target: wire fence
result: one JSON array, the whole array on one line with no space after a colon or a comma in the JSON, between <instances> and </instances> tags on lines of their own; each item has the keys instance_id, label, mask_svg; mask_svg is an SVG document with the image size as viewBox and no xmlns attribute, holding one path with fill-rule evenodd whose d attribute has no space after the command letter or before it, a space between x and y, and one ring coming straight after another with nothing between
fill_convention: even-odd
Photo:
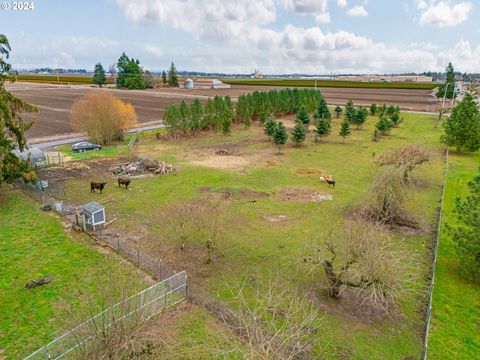
<instances>
[{"instance_id":1,"label":"wire fence","mask_svg":"<svg viewBox=\"0 0 480 360\"><path fill-rule=\"evenodd\" d=\"M29 355L23 360L37 360L69 358L74 358L85 351L90 346L94 346L96 332L101 332L119 322L126 321L133 315L138 315L136 320L145 321L158 313L162 310L174 305L181 301L187 297L187 275L184 270L104 310L98 314L65 333L48 344Z\"/></svg>"},{"instance_id":2,"label":"wire fence","mask_svg":"<svg viewBox=\"0 0 480 360\"><path fill-rule=\"evenodd\" d=\"M438 223L436 231L435 243L433 257L433 261L431 278L429 300L427 311L425 330L424 343L424 348L422 356L423 360L427 360L429 330L430 325L433 295L434 286L437 260L439 243L439 239L441 231L442 217L444 201L445 190L447 178L448 170L448 158L449 152L447 147L446 154L445 167L440 206L438 217Z\"/></svg>"}]
</instances>

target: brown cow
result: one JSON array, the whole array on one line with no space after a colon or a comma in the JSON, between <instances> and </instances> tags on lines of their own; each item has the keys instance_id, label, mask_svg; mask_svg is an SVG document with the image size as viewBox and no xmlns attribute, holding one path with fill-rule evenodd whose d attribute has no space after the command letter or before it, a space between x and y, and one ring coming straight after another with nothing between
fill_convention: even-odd
<instances>
[{"instance_id":1,"label":"brown cow","mask_svg":"<svg viewBox=\"0 0 480 360\"><path fill-rule=\"evenodd\" d=\"M104 188L107 183L105 182L97 183L99 182L92 182L90 183L91 187L91 192L95 192L95 189L99 189L100 191L101 194Z\"/></svg>"},{"instance_id":2,"label":"brown cow","mask_svg":"<svg viewBox=\"0 0 480 360\"><path fill-rule=\"evenodd\" d=\"M129 185L130 185L131 181L129 178L123 178L119 177L118 180L118 186L121 187L121 185L124 185L127 190Z\"/></svg>"}]
</instances>

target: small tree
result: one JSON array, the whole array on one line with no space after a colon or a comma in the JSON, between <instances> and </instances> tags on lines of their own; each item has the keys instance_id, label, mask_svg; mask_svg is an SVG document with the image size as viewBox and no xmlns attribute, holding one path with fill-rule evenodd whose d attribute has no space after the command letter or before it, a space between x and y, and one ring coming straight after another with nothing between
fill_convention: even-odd
<instances>
[{"instance_id":1,"label":"small tree","mask_svg":"<svg viewBox=\"0 0 480 360\"><path fill-rule=\"evenodd\" d=\"M480 112L472 95L467 93L462 101L460 102L453 108L451 116L445 121L444 126L445 131L440 140L448 146L455 147L458 152L474 152L480 150Z\"/></svg>"},{"instance_id":2,"label":"small tree","mask_svg":"<svg viewBox=\"0 0 480 360\"><path fill-rule=\"evenodd\" d=\"M109 144L113 142L122 140L125 130L137 126L138 122L135 109L131 104L126 103L115 97L108 92L97 92L84 96L77 100L72 107L71 114L71 122L74 129L87 135L90 141L104 145Z\"/></svg>"},{"instance_id":3,"label":"small tree","mask_svg":"<svg viewBox=\"0 0 480 360\"><path fill-rule=\"evenodd\" d=\"M342 109L339 105L337 105L334 110L336 114L336 118L339 118L343 110Z\"/></svg>"},{"instance_id":4,"label":"small tree","mask_svg":"<svg viewBox=\"0 0 480 360\"><path fill-rule=\"evenodd\" d=\"M296 116L296 122L300 123L301 124L307 129L310 122L310 119L305 107L302 106L298 112Z\"/></svg>"},{"instance_id":5,"label":"small tree","mask_svg":"<svg viewBox=\"0 0 480 360\"><path fill-rule=\"evenodd\" d=\"M352 100L349 100L346 105L345 108L345 119L349 121L350 123L354 119L355 113L355 108Z\"/></svg>"},{"instance_id":6,"label":"small tree","mask_svg":"<svg viewBox=\"0 0 480 360\"><path fill-rule=\"evenodd\" d=\"M106 77L104 69L101 63L97 63L95 66L94 73L92 80L92 82L100 87L101 87L106 84Z\"/></svg>"},{"instance_id":7,"label":"small tree","mask_svg":"<svg viewBox=\"0 0 480 360\"><path fill-rule=\"evenodd\" d=\"M346 137L350 135L351 130L350 129L350 122L346 119L342 122L341 127L339 133L339 135L343 138L343 142L344 142Z\"/></svg>"},{"instance_id":8,"label":"small tree","mask_svg":"<svg viewBox=\"0 0 480 360\"><path fill-rule=\"evenodd\" d=\"M314 114L314 118L317 119L324 118L329 119L331 118L331 114L329 110L328 105L324 97L322 96L321 96L316 110Z\"/></svg>"},{"instance_id":9,"label":"small tree","mask_svg":"<svg viewBox=\"0 0 480 360\"><path fill-rule=\"evenodd\" d=\"M379 131L381 135L384 135L392 128L393 124L390 119L386 118L385 116L381 116L375 126L378 131Z\"/></svg>"},{"instance_id":10,"label":"small tree","mask_svg":"<svg viewBox=\"0 0 480 360\"><path fill-rule=\"evenodd\" d=\"M319 142L321 138L326 136L330 133L331 129L331 124L329 120L327 119L322 118L317 121L315 131L315 141Z\"/></svg>"},{"instance_id":11,"label":"small tree","mask_svg":"<svg viewBox=\"0 0 480 360\"><path fill-rule=\"evenodd\" d=\"M156 87L156 83L155 79L151 73L150 71L146 70L143 75L145 86L147 88L154 88Z\"/></svg>"},{"instance_id":12,"label":"small tree","mask_svg":"<svg viewBox=\"0 0 480 360\"><path fill-rule=\"evenodd\" d=\"M264 132L272 141L273 135L274 137L275 130L277 126L277 123L274 117L273 116L269 116L264 125Z\"/></svg>"},{"instance_id":13,"label":"small tree","mask_svg":"<svg viewBox=\"0 0 480 360\"><path fill-rule=\"evenodd\" d=\"M378 110L377 105L376 103L372 103L370 107L370 113L372 116L376 115Z\"/></svg>"},{"instance_id":14,"label":"small tree","mask_svg":"<svg viewBox=\"0 0 480 360\"><path fill-rule=\"evenodd\" d=\"M288 139L288 134L286 129L283 123L282 122L278 122L273 135L273 142L278 148L278 153L282 152L281 151L282 146L285 145Z\"/></svg>"},{"instance_id":15,"label":"small tree","mask_svg":"<svg viewBox=\"0 0 480 360\"><path fill-rule=\"evenodd\" d=\"M353 113L353 117L352 117L350 122L355 125L357 130L362 128L363 125L368 115L368 111L365 107L361 107L359 108L354 110Z\"/></svg>"},{"instance_id":16,"label":"small tree","mask_svg":"<svg viewBox=\"0 0 480 360\"><path fill-rule=\"evenodd\" d=\"M179 121L179 125L183 135L187 134L190 127L190 110L185 101L183 100L182 100L178 108Z\"/></svg>"},{"instance_id":17,"label":"small tree","mask_svg":"<svg viewBox=\"0 0 480 360\"><path fill-rule=\"evenodd\" d=\"M168 73L168 77L167 81L169 86L175 87L179 87L177 74L176 72L176 68L173 62L172 62Z\"/></svg>"},{"instance_id":18,"label":"small tree","mask_svg":"<svg viewBox=\"0 0 480 360\"><path fill-rule=\"evenodd\" d=\"M191 127L192 132L196 133L197 132L202 129L203 125L202 121L203 119L203 111L202 106L198 98L195 98L190 107L191 123L190 127Z\"/></svg>"},{"instance_id":19,"label":"small tree","mask_svg":"<svg viewBox=\"0 0 480 360\"><path fill-rule=\"evenodd\" d=\"M457 245L457 251L461 258L461 264L464 274L476 282L480 281L480 204L480 173L468 183L470 194L464 199L456 198L456 206L454 212L457 221L448 224L457 224L454 226L447 225L448 231Z\"/></svg>"},{"instance_id":20,"label":"small tree","mask_svg":"<svg viewBox=\"0 0 480 360\"><path fill-rule=\"evenodd\" d=\"M305 127L301 124L297 122L295 126L292 131L292 140L295 144L296 146L300 146L305 140L306 136L306 132Z\"/></svg>"},{"instance_id":21,"label":"small tree","mask_svg":"<svg viewBox=\"0 0 480 360\"><path fill-rule=\"evenodd\" d=\"M165 86L167 83L167 76L165 71L163 69L162 74L162 82Z\"/></svg>"}]
</instances>

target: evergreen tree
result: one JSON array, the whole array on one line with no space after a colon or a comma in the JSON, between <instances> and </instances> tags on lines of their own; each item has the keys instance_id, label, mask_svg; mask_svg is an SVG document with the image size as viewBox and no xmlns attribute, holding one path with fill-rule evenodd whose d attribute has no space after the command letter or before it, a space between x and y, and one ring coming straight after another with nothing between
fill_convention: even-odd
<instances>
[{"instance_id":1,"label":"evergreen tree","mask_svg":"<svg viewBox=\"0 0 480 360\"><path fill-rule=\"evenodd\" d=\"M321 97L316 110L314 114L314 118L317 119L323 118L328 119L332 118L331 117L331 114L326 101L324 97L322 95Z\"/></svg>"},{"instance_id":2,"label":"evergreen tree","mask_svg":"<svg viewBox=\"0 0 480 360\"><path fill-rule=\"evenodd\" d=\"M176 135L180 129L179 113L176 106L174 105L168 105L165 107L165 111L163 117L163 121L169 134L175 136L177 136Z\"/></svg>"},{"instance_id":3,"label":"evergreen tree","mask_svg":"<svg viewBox=\"0 0 480 360\"><path fill-rule=\"evenodd\" d=\"M329 120L327 119L322 118L317 121L315 131L315 140L318 141L323 137L327 136L330 133L331 129L331 124Z\"/></svg>"},{"instance_id":4,"label":"evergreen tree","mask_svg":"<svg viewBox=\"0 0 480 360\"><path fill-rule=\"evenodd\" d=\"M295 144L297 146L301 145L305 140L306 136L306 131L304 126L298 122L297 122L295 126L292 131L292 140Z\"/></svg>"},{"instance_id":5,"label":"evergreen tree","mask_svg":"<svg viewBox=\"0 0 480 360\"><path fill-rule=\"evenodd\" d=\"M118 72L117 81L117 88L136 89L145 89L145 82L143 76L142 69L140 68L139 61L134 59L131 59L123 52L117 63Z\"/></svg>"},{"instance_id":6,"label":"evergreen tree","mask_svg":"<svg viewBox=\"0 0 480 360\"><path fill-rule=\"evenodd\" d=\"M307 129L310 122L310 119L305 107L302 106L298 112L296 116L296 122L300 123L301 124Z\"/></svg>"},{"instance_id":7,"label":"evergreen tree","mask_svg":"<svg viewBox=\"0 0 480 360\"><path fill-rule=\"evenodd\" d=\"M0 187L3 182L11 183L21 177L28 182L36 181L37 178L28 161L21 160L11 152L17 145L20 150L25 150L27 142L25 133L32 125L32 123L26 123L21 116L22 112L36 112L37 108L16 97L5 89L5 82L9 74L11 68L4 58L8 58L11 50L7 37L4 35L0 34Z\"/></svg>"},{"instance_id":8,"label":"evergreen tree","mask_svg":"<svg viewBox=\"0 0 480 360\"><path fill-rule=\"evenodd\" d=\"M400 121L400 114L397 112L393 113L390 117L390 121L391 119L392 125L393 127L397 127Z\"/></svg>"},{"instance_id":9,"label":"evergreen tree","mask_svg":"<svg viewBox=\"0 0 480 360\"><path fill-rule=\"evenodd\" d=\"M339 118L342 112L343 111L341 107L337 105L335 108L336 118Z\"/></svg>"},{"instance_id":10,"label":"evergreen tree","mask_svg":"<svg viewBox=\"0 0 480 360\"><path fill-rule=\"evenodd\" d=\"M355 108L352 100L349 100L346 105L345 108L345 119L347 119L350 123L354 119L355 113Z\"/></svg>"},{"instance_id":11,"label":"evergreen tree","mask_svg":"<svg viewBox=\"0 0 480 360\"><path fill-rule=\"evenodd\" d=\"M169 69L167 81L169 86L176 87L178 87L178 79L176 71L176 68L173 62L172 61L171 65L170 69Z\"/></svg>"},{"instance_id":12,"label":"evergreen tree","mask_svg":"<svg viewBox=\"0 0 480 360\"><path fill-rule=\"evenodd\" d=\"M380 116L378 121L375 126L378 131L383 135L385 134L392 128L393 124L391 121L391 120L384 116Z\"/></svg>"},{"instance_id":13,"label":"evergreen tree","mask_svg":"<svg viewBox=\"0 0 480 360\"><path fill-rule=\"evenodd\" d=\"M203 111L202 106L198 98L195 98L190 107L191 124L190 126L192 131L195 133L202 129L203 125L202 123Z\"/></svg>"},{"instance_id":14,"label":"evergreen tree","mask_svg":"<svg viewBox=\"0 0 480 360\"><path fill-rule=\"evenodd\" d=\"M277 126L277 123L274 117L270 116L266 121L264 125L264 132L269 138L273 138L274 133Z\"/></svg>"},{"instance_id":15,"label":"evergreen tree","mask_svg":"<svg viewBox=\"0 0 480 360\"><path fill-rule=\"evenodd\" d=\"M288 134L286 129L283 123L282 122L278 122L277 126L275 128L273 136L273 142L278 148L280 154L281 148L284 144L285 145L288 139Z\"/></svg>"},{"instance_id":16,"label":"evergreen tree","mask_svg":"<svg viewBox=\"0 0 480 360\"><path fill-rule=\"evenodd\" d=\"M446 79L445 84L440 85L436 94L437 98L443 98L446 94L446 98L450 99L454 98L455 94L455 72L452 64L451 62L447 65L446 70Z\"/></svg>"},{"instance_id":17,"label":"evergreen tree","mask_svg":"<svg viewBox=\"0 0 480 360\"><path fill-rule=\"evenodd\" d=\"M345 140L345 138L350 135L351 130L350 129L350 121L349 121L346 119L342 122L339 134L343 139L344 142Z\"/></svg>"},{"instance_id":18,"label":"evergreen tree","mask_svg":"<svg viewBox=\"0 0 480 360\"><path fill-rule=\"evenodd\" d=\"M462 101L460 102L453 108L451 116L445 121L444 126L445 132L440 140L448 146L455 147L458 152L474 152L480 150L480 112L472 95L467 93Z\"/></svg>"},{"instance_id":19,"label":"evergreen tree","mask_svg":"<svg viewBox=\"0 0 480 360\"><path fill-rule=\"evenodd\" d=\"M101 87L106 84L106 77L104 69L101 63L97 63L95 66L94 70L94 74L92 80L92 82L100 87Z\"/></svg>"},{"instance_id":20,"label":"evergreen tree","mask_svg":"<svg viewBox=\"0 0 480 360\"><path fill-rule=\"evenodd\" d=\"M223 103L222 120L222 131L224 135L227 135L231 133L231 127L234 117L234 112L233 105L231 101L231 98L227 95L224 99Z\"/></svg>"},{"instance_id":21,"label":"evergreen tree","mask_svg":"<svg viewBox=\"0 0 480 360\"><path fill-rule=\"evenodd\" d=\"M163 69L162 74L162 81L165 86L167 83L167 76L165 71Z\"/></svg>"},{"instance_id":22,"label":"evergreen tree","mask_svg":"<svg viewBox=\"0 0 480 360\"><path fill-rule=\"evenodd\" d=\"M150 72L151 71L146 70L143 74L144 81L145 85L145 88L155 88L156 86L155 78L153 76Z\"/></svg>"},{"instance_id":23,"label":"evergreen tree","mask_svg":"<svg viewBox=\"0 0 480 360\"><path fill-rule=\"evenodd\" d=\"M373 103L372 103L370 107L370 113L372 116L376 115L377 111L378 111L377 104Z\"/></svg>"},{"instance_id":24,"label":"evergreen tree","mask_svg":"<svg viewBox=\"0 0 480 360\"><path fill-rule=\"evenodd\" d=\"M465 274L470 278L476 281L480 281L480 220L479 222L480 212L480 173L468 183L470 193L465 199L457 198L454 213L456 220L448 223L456 226L451 226L447 225L447 229L450 234L457 245L457 251L462 259L461 263Z\"/></svg>"},{"instance_id":25,"label":"evergreen tree","mask_svg":"<svg viewBox=\"0 0 480 360\"><path fill-rule=\"evenodd\" d=\"M182 100L178 108L178 110L179 126L184 135L187 134L190 127L190 110L185 101L183 100Z\"/></svg>"},{"instance_id":26,"label":"evergreen tree","mask_svg":"<svg viewBox=\"0 0 480 360\"><path fill-rule=\"evenodd\" d=\"M368 115L368 111L365 107L361 107L357 109L354 109L353 114L353 116L350 122L355 125L357 129L361 129Z\"/></svg>"}]
</instances>

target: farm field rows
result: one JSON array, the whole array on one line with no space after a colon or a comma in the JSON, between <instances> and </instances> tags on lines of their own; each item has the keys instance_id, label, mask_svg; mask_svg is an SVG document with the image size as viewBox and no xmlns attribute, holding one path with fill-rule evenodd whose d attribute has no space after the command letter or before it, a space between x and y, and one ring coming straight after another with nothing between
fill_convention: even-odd
<instances>
[{"instance_id":1,"label":"farm field rows","mask_svg":"<svg viewBox=\"0 0 480 360\"><path fill-rule=\"evenodd\" d=\"M432 128L434 116L410 114L404 114L405 121L379 142L370 141L375 118L369 117L364 130L352 130L352 136L344 144L337 135L340 121L333 119L333 134L319 144L313 144L310 137L305 147L297 148L287 146L279 156L263 134L263 130L256 125L249 130L235 129L231 137L215 134L177 141L160 141L150 134L144 134L135 153L128 156L147 156L165 161L179 167L176 175L133 180L130 191L117 187L109 173L107 163L104 171L97 171L94 180L109 182L103 195L89 193L86 178L66 181L69 200L76 205L113 196L117 200L106 203L107 217L120 219L111 230L111 236L122 236L152 256L158 256L174 270L187 269L190 281L197 287L205 290L213 297L227 302L232 299L225 286L246 279L248 289L261 291L272 278L289 293L303 292L321 310L322 320L311 341L316 355L326 359L353 359L418 358L422 353L427 281L431 259L430 251L436 219L435 210L440 196L444 154L437 141L441 130ZM400 248L408 253L417 264L411 275L415 280L412 290L388 316L380 316L353 305L347 300L336 302L328 298L321 286L325 276L320 272L313 274L306 272L298 261L305 249L326 236L333 227L338 227L349 210L359 206L364 201L369 185L378 169L372 166L372 154L379 154L389 148L416 142L426 144L432 151L432 160L418 169L415 176L422 179L422 186L412 189L409 210L424 221L423 231L392 234ZM195 201L218 201L222 204L222 218L229 226L219 239L211 264L205 263L206 254L202 239L188 241L183 251L177 234L170 227L175 207ZM338 182L334 189L318 182L318 176L323 173L333 174ZM332 195L333 201L311 201L311 193ZM215 153L225 148L230 155L222 156ZM95 169L101 168L101 159L96 159ZM284 122L291 128L293 121L287 117ZM201 333L196 340L205 340Z\"/></svg>"},{"instance_id":2,"label":"farm field rows","mask_svg":"<svg viewBox=\"0 0 480 360\"><path fill-rule=\"evenodd\" d=\"M111 89L102 89L86 86L59 87L53 85L48 87L44 84L26 83L15 83L9 87L13 93L28 102L38 107L39 113L24 114L25 120L34 121L36 125L27 132L28 139L72 133L69 116L71 108L75 100L94 91L111 91L115 96L133 104L137 112L140 123L153 122L161 122L166 104L178 104L183 100L190 103L196 96L203 102L216 95L228 95L235 101L239 95L248 93L256 90L265 91L280 87L234 85L229 89L195 89L191 90L175 88L160 88L141 91L130 91ZM357 105L369 105L374 102L380 104L394 104L406 109L422 111L435 111L437 103L430 90L365 89L319 88L330 104L344 104L351 98Z\"/></svg>"}]
</instances>

